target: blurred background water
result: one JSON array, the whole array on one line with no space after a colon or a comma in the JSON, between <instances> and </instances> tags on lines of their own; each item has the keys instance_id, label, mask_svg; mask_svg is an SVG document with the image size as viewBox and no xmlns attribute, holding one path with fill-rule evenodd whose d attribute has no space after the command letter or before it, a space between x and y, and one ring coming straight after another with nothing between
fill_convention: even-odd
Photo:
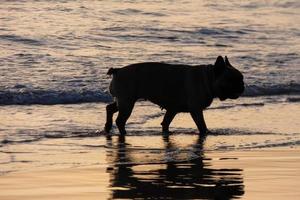
<instances>
[{"instance_id":1,"label":"blurred background water","mask_svg":"<svg viewBox=\"0 0 300 200\"><path fill-rule=\"evenodd\" d=\"M172 63L196 64L212 64L218 55L228 56L232 64L244 73L247 86L244 96L254 96L300 94L300 72L299 68L300 58L300 22L299 18L300 2L296 0L276 1L278 0L264 1L253 0L245 1L224 1L213 2L204 0L200 1L185 0L175 1L170 0L162 1L86 1L82 0L24 1L1 1L0 10L0 104L4 105L25 104L50 104L96 102L105 102L111 100L106 91L110 78L105 75L109 67L120 67L137 62L152 61L160 61Z\"/></svg>"}]
</instances>

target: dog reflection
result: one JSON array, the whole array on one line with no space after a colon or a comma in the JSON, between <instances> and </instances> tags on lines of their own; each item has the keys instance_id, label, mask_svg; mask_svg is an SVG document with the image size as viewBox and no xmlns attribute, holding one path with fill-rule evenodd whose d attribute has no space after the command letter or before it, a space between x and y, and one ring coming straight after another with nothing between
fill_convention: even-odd
<instances>
[{"instance_id":1,"label":"dog reflection","mask_svg":"<svg viewBox=\"0 0 300 200\"><path fill-rule=\"evenodd\" d=\"M171 141L168 136L163 136L165 148L164 152L160 152L161 162L140 163L131 154L134 150L128 147L124 136L119 136L116 148L109 148L108 157L114 165L108 168L110 175L111 198L114 199L198 199L227 199L238 198L244 194L244 187L241 169L214 169L210 167L210 159L205 158L203 151L203 144L205 139L199 137L190 153L193 155L190 159L184 160L176 159L173 161L163 161L166 155L173 151L177 147ZM107 138L108 146L112 147L111 139Z\"/></svg>"}]
</instances>

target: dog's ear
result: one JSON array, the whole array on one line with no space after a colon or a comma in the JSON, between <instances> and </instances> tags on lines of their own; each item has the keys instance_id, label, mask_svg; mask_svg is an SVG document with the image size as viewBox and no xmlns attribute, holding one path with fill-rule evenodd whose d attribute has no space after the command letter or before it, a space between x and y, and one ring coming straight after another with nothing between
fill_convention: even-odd
<instances>
[{"instance_id":1,"label":"dog's ear","mask_svg":"<svg viewBox=\"0 0 300 200\"><path fill-rule=\"evenodd\" d=\"M226 66L225 62L222 56L218 56L214 65L214 68L215 76L218 76L219 75L225 70Z\"/></svg>"},{"instance_id":2,"label":"dog's ear","mask_svg":"<svg viewBox=\"0 0 300 200\"><path fill-rule=\"evenodd\" d=\"M233 67L230 63L228 58L229 57L225 56L225 62L226 66Z\"/></svg>"}]
</instances>

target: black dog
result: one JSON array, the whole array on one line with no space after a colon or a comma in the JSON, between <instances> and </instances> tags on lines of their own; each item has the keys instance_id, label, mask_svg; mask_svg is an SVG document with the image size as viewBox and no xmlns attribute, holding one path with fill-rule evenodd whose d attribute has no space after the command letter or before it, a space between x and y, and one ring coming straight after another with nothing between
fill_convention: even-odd
<instances>
[{"instance_id":1,"label":"black dog","mask_svg":"<svg viewBox=\"0 0 300 200\"><path fill-rule=\"evenodd\" d=\"M116 69L110 68L107 74L113 76L110 86L110 92L116 101L106 106L107 114L107 120L105 126L105 130L108 134L112 126L112 118L114 113L119 111L116 121L117 126L121 134L126 134L125 125L131 113L135 103L139 99L148 100L160 106L167 111L161 124L164 132L168 132L169 125L178 112L189 112L196 124L200 133L206 134L207 130L203 115L203 110L212 104L213 98L217 97L222 101L228 98L232 99L236 99L243 93L244 89L243 75L230 64L226 56L224 61L223 57L219 56L214 65L199 65L195 66L183 65L174 65L154 62L133 64L122 68Z\"/></svg>"}]
</instances>

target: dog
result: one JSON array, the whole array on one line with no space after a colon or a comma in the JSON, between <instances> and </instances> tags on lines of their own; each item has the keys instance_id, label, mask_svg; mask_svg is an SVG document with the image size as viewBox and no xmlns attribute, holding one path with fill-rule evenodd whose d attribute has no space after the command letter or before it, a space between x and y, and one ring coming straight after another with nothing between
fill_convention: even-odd
<instances>
[{"instance_id":1,"label":"dog","mask_svg":"<svg viewBox=\"0 0 300 200\"><path fill-rule=\"evenodd\" d=\"M176 114L180 112L189 112L198 129L201 134L206 134L208 130L203 115L203 110L210 106L214 98L218 98L222 101L228 99L236 99L244 92L244 83L242 73L231 65L227 57L218 56L214 64L208 65L196 65L196 66L160 63L158 62L152 62L132 64L121 68L110 68L106 74L114 76L113 77L109 87L109 91L114 98L114 102L106 106L106 123L104 129L106 133L110 132L112 126L114 113L119 112L116 120L116 124L121 135L126 134L125 126L126 122L130 116L133 108L136 101L141 99L150 101L167 110L161 123L163 132L169 132L169 126Z\"/></svg>"}]
</instances>

